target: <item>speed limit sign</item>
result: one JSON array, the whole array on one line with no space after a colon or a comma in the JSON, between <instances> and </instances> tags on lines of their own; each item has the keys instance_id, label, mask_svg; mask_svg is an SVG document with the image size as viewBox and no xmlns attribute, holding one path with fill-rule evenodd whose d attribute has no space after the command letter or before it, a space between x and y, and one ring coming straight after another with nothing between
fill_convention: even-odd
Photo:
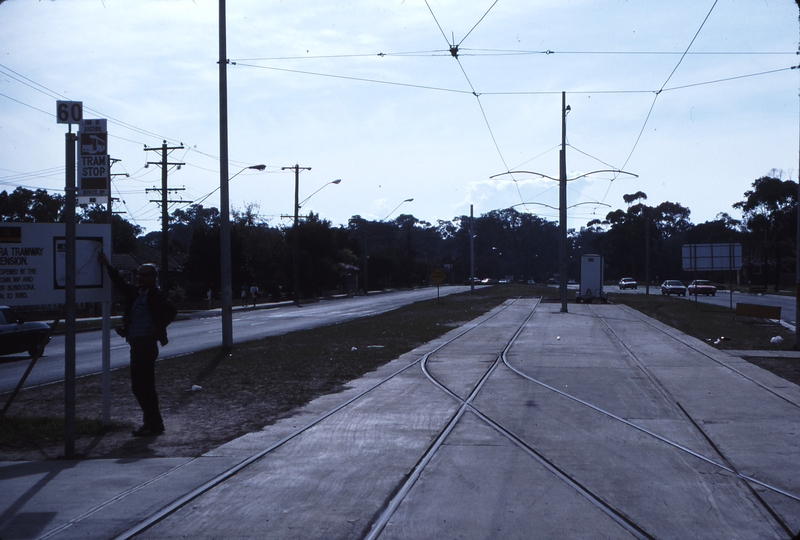
<instances>
[{"instance_id":1,"label":"speed limit sign","mask_svg":"<svg viewBox=\"0 0 800 540\"><path fill-rule=\"evenodd\" d=\"M83 119L82 102L78 101L57 101L57 123L62 124L78 124Z\"/></svg>"}]
</instances>

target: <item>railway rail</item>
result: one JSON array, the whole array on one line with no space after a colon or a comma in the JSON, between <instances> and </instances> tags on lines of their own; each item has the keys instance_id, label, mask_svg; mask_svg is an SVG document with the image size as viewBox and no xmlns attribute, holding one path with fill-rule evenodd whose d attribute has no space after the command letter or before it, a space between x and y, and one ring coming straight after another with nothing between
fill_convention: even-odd
<instances>
[{"instance_id":1,"label":"railway rail","mask_svg":"<svg viewBox=\"0 0 800 540\"><path fill-rule=\"evenodd\" d=\"M777 538L795 538L792 529L763 493L788 500L791 504L800 503L800 495L741 471L713 438L659 379L659 375L592 306L585 306L587 316L600 321L599 327L614 347L624 352L620 361L636 369L658 397L658 406L670 411L672 432L664 434L655 426L632 419L608 406L531 372L533 361L515 356L521 339L530 339L531 324L543 304L509 301L500 309L462 328L428 352L362 389L344 401L162 508L116 538L125 539L137 537L186 508L191 502L228 484L235 477L342 412L357 405L386 384L419 368L427 381L455 403L453 411L421 453L412 458L417 461L391 491L377 509L371 512L350 537L377 539L391 533L392 522L418 484L428 475L431 463L437 460L445 444L465 418L476 419L550 475L551 481L560 483L597 510L622 533L632 538L648 539L664 537L664 531L611 491L615 488L598 481L555 451L553 444L543 440L541 433L513 416L514 403L504 403L494 390L516 378L511 384L522 387L523 393L557 406L551 415L568 414L590 415L606 431L618 433L621 442L647 439L658 456L664 455L688 465L686 474L696 474L700 479L714 469L727 480L733 478L733 489L770 522ZM492 360L482 360L466 367L458 363L462 348L473 332L491 324L512 309L514 314L505 318L516 322L504 324ZM695 348L697 352L793 407L800 407L800 403L771 389L738 370ZM97 506L72 522L41 537L49 538L125 497L125 493ZM453 369L470 370L470 383L452 376ZM540 418L543 427L557 425L563 418ZM694 435L681 435L681 440L675 439L676 425L682 425L681 434L690 429ZM709 490L708 500L713 500L714 479L702 487ZM638 320L662 332L644 318ZM663 332L667 339L676 339L673 335ZM133 493L143 485L128 491Z\"/></svg>"}]
</instances>

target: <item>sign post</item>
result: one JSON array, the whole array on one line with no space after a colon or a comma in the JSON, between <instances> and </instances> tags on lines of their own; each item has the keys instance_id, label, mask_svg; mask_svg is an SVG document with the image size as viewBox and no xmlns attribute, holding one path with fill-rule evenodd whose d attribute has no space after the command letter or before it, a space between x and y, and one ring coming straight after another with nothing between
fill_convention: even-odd
<instances>
[{"instance_id":1,"label":"sign post","mask_svg":"<svg viewBox=\"0 0 800 540\"><path fill-rule=\"evenodd\" d=\"M431 275L430 277L437 287L437 304L439 301L439 287L442 282L446 279L446 274L442 270L437 268Z\"/></svg>"},{"instance_id":2,"label":"sign post","mask_svg":"<svg viewBox=\"0 0 800 540\"><path fill-rule=\"evenodd\" d=\"M731 271L730 304L730 308L733 309L732 296L733 290L733 271L741 269L742 265L742 245L737 243L730 243L726 244L686 244L682 246L682 270L695 272L703 270L708 271ZM695 303L698 298L695 294Z\"/></svg>"}]
</instances>

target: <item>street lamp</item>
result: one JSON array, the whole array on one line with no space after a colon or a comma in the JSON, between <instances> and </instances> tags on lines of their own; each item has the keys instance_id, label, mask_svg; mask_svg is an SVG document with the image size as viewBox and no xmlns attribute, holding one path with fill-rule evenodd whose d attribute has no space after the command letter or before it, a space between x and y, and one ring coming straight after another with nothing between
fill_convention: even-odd
<instances>
[{"instance_id":1,"label":"street lamp","mask_svg":"<svg viewBox=\"0 0 800 540\"><path fill-rule=\"evenodd\" d=\"M223 183L217 189L224 188L221 195L220 208L221 225L220 230L221 287L221 312L223 348L229 349L233 347L232 312L232 283L230 223L230 213L228 193L228 182L246 170L265 171L266 165L260 164L243 168ZM227 166L223 166L222 170L227 171Z\"/></svg>"},{"instance_id":2,"label":"street lamp","mask_svg":"<svg viewBox=\"0 0 800 540\"><path fill-rule=\"evenodd\" d=\"M262 164L258 164L260 165L256 165L243 168L231 177L230 177L228 181L232 180L234 178L246 170L254 170L263 171L266 169L266 165Z\"/></svg>"},{"instance_id":3,"label":"street lamp","mask_svg":"<svg viewBox=\"0 0 800 540\"><path fill-rule=\"evenodd\" d=\"M329 185L333 184L336 185L340 184L342 180L341 179L338 179L328 182L318 189L311 194L298 204L298 208L300 208L317 193Z\"/></svg>"},{"instance_id":4,"label":"street lamp","mask_svg":"<svg viewBox=\"0 0 800 540\"><path fill-rule=\"evenodd\" d=\"M415 199L411 198L408 198L403 201L388 214L382 221L386 221L397 209L405 203L411 202Z\"/></svg>"}]
</instances>

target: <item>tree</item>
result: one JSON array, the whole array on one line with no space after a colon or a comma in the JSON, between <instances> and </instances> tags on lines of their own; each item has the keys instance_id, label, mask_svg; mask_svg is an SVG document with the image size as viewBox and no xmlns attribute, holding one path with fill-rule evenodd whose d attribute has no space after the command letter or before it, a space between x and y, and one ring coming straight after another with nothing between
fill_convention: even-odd
<instances>
[{"instance_id":1,"label":"tree","mask_svg":"<svg viewBox=\"0 0 800 540\"><path fill-rule=\"evenodd\" d=\"M733 207L742 210L744 227L750 232L746 249L751 261L760 261L764 266L773 270L775 291L780 288L780 272L792 272L794 264L794 252L796 248L797 200L797 183L791 180L785 181L781 180L782 172L773 170L773 176L764 176L754 181L751 189L744 193L745 200L735 203ZM767 271L764 275L764 285L767 285Z\"/></svg>"},{"instance_id":2,"label":"tree","mask_svg":"<svg viewBox=\"0 0 800 540\"><path fill-rule=\"evenodd\" d=\"M113 252L118 254L123 253L134 253L138 245L137 238L142 232L142 228L129 222L117 214L113 214L111 218L112 246ZM107 223L108 217L107 211L103 207L95 205L84 210L79 218L81 223Z\"/></svg>"},{"instance_id":3,"label":"tree","mask_svg":"<svg viewBox=\"0 0 800 540\"><path fill-rule=\"evenodd\" d=\"M44 189L38 189L34 191L18 186L10 195L6 191L0 192L0 221L25 222L56 223L60 221L65 197L57 194L51 195Z\"/></svg>"}]
</instances>

